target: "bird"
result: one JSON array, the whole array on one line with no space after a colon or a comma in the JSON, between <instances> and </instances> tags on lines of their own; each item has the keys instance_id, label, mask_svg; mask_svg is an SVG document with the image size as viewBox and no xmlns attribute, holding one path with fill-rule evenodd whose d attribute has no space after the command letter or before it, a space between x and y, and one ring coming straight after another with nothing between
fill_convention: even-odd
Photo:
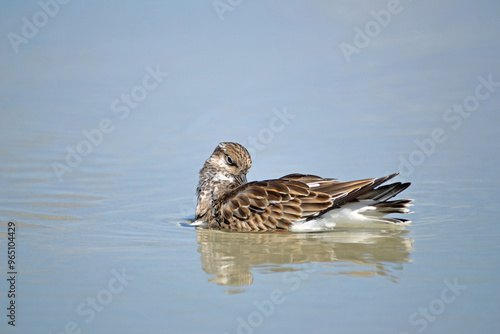
<instances>
[{"instance_id":1,"label":"bird","mask_svg":"<svg viewBox=\"0 0 500 334\"><path fill-rule=\"evenodd\" d=\"M320 231L353 227L404 227L412 222L406 219L385 217L390 214L410 214L411 199L389 200L410 186L409 182L398 182L382 185L400 173L394 173L383 177L362 179L353 181L342 181L332 178L325 178L310 174L292 173L277 179L248 182L246 176L252 165L251 157L246 148L236 142L220 142L199 172L199 181L196 191L197 201L194 225L210 229L243 232L287 231L295 232Z\"/></svg>"}]
</instances>

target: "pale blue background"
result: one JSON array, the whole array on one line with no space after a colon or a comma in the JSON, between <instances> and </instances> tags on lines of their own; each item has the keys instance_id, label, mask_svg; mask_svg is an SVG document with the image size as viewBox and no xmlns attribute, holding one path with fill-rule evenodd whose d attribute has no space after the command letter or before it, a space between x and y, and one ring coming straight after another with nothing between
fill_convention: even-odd
<instances>
[{"instance_id":1,"label":"pale blue background","mask_svg":"<svg viewBox=\"0 0 500 334\"><path fill-rule=\"evenodd\" d=\"M399 273L399 284L379 277L330 276L332 268L312 275L255 333L287 332L384 333L417 332L408 322L409 315L439 296L444 280L457 277L468 289L429 326L426 332L498 332L496 317L499 309L498 211L499 91L493 92L455 131L443 118L445 111L474 93L480 75L500 82L500 4L494 1L400 1L402 10L348 63L339 46L342 42L354 44L356 26L362 29L375 18L369 12L387 9L388 1L241 1L220 17L211 1L75 1L60 5L57 13L16 53L9 40L8 33L22 34L23 17L30 19L42 9L37 1L5 2L0 6L0 206L0 221L15 221L19 228L19 292L18 327L14 331L1 321L2 332L59 333L68 321L78 320L84 332L157 333L174 332L235 333L238 318L254 311L253 301L267 298L272 290L281 286L281 276L255 270L253 284L237 295L224 294L224 288L208 282L200 263L195 230L178 226L179 219L193 217L193 198L199 169L220 140L246 143L269 128L277 109L295 116L256 152L249 180L277 177L290 172L303 172L344 179L374 177L400 170L402 161L418 150L415 140L427 140L435 128L442 128L447 138L412 171L399 178L415 183L405 194L417 200L409 235L415 244L410 263ZM75 314L76 306L105 287L111 271L123 268L137 278L88 325ZM85 138L81 131L97 128L103 118L109 118L115 127L60 183L51 166L55 162L64 163L67 145L74 148ZM158 67L170 75L122 120L110 109L113 101L142 83L148 67ZM6 272L4 257L0 257L0 278ZM5 297L6 286L3 278L0 294Z\"/></svg>"}]
</instances>

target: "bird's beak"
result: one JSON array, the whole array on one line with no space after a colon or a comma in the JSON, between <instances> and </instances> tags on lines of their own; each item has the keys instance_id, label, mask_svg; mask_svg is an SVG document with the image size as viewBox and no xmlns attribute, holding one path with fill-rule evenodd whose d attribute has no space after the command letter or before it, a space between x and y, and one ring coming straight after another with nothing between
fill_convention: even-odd
<instances>
[{"instance_id":1,"label":"bird's beak","mask_svg":"<svg viewBox=\"0 0 500 334\"><path fill-rule=\"evenodd\" d=\"M246 174L241 174L235 177L236 180L239 184L240 185L246 184L247 182Z\"/></svg>"}]
</instances>

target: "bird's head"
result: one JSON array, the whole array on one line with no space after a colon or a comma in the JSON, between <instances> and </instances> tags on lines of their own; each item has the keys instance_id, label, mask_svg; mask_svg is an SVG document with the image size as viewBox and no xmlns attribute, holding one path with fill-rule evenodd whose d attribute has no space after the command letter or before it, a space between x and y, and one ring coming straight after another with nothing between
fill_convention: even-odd
<instances>
[{"instance_id":1,"label":"bird's head","mask_svg":"<svg viewBox=\"0 0 500 334\"><path fill-rule=\"evenodd\" d=\"M198 200L196 212L196 216L204 215L211 206L213 201L217 199L228 191L246 183L247 183L246 175L250 168L252 163L250 155L246 149L241 145L233 142L221 142L215 149L211 156L205 162L203 167L200 171L199 183L197 189Z\"/></svg>"}]
</instances>

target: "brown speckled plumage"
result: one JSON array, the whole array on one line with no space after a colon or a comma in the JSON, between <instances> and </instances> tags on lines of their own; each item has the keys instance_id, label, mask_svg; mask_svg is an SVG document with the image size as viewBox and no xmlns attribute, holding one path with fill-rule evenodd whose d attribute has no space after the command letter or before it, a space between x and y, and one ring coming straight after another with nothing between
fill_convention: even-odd
<instances>
[{"instance_id":1,"label":"brown speckled plumage","mask_svg":"<svg viewBox=\"0 0 500 334\"><path fill-rule=\"evenodd\" d=\"M247 150L239 144L227 142L218 145L211 156L205 163L200 172L200 181L197 189L198 201L196 212L196 222L205 224L213 229L240 231L288 230L296 221L305 221L319 218L325 213L349 203L365 199L379 202L372 205L380 215L392 213L409 213L408 207L411 200L401 200L388 202L387 200L407 188L409 183L395 183L383 186L379 186L396 175L397 173L382 177L346 182L323 178L313 175L291 174L278 179L246 183L246 175L251 166L251 159ZM378 218L394 223L405 221L397 218Z\"/></svg>"}]
</instances>

